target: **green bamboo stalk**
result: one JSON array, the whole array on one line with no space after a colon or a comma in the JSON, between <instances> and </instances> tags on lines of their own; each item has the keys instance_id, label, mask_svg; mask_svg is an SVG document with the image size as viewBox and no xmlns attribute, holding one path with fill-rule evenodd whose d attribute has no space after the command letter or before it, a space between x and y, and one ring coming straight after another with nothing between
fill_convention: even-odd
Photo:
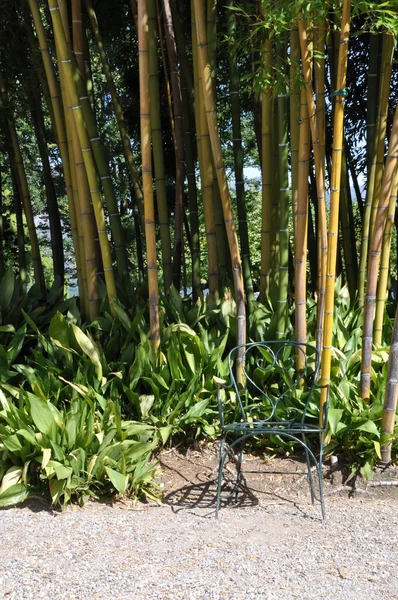
<instances>
[{"instance_id":1,"label":"green bamboo stalk","mask_svg":"<svg viewBox=\"0 0 398 600\"><path fill-rule=\"evenodd\" d=\"M9 104L4 78L0 71L0 108L7 108L6 118L12 146L12 159L15 163L15 168L19 183L19 188L28 229L31 252L35 281L39 286L42 297L45 298L46 294L46 289L43 269L37 235L33 214L30 194L25 170L14 120Z\"/></svg>"},{"instance_id":2,"label":"green bamboo stalk","mask_svg":"<svg viewBox=\"0 0 398 600\"><path fill-rule=\"evenodd\" d=\"M272 225L271 223L272 199L273 195L272 190L272 91L271 82L261 92L262 127L261 138L262 202L261 248L260 292L260 299L263 303L269 295L270 262L271 252ZM271 78L272 74L272 43L270 39L266 37L262 54L265 78Z\"/></svg>"},{"instance_id":3,"label":"green bamboo stalk","mask_svg":"<svg viewBox=\"0 0 398 600\"><path fill-rule=\"evenodd\" d=\"M358 275L357 257L356 255L355 236L353 216L352 202L347 165L347 156L346 158L345 147L343 150L341 184L341 210L339 214L341 226L341 234L343 245L344 260L346 271L347 282L351 300L352 303L356 294Z\"/></svg>"},{"instance_id":4,"label":"green bamboo stalk","mask_svg":"<svg viewBox=\"0 0 398 600\"><path fill-rule=\"evenodd\" d=\"M172 283L172 264L170 230L165 179L164 155L160 111L160 100L157 51L157 36L156 32L157 28L156 5L156 0L148 0L148 7L149 56L149 82L151 125L151 129L156 189L156 198L158 211L159 227L162 250L162 260L164 289L167 294Z\"/></svg>"},{"instance_id":5,"label":"green bamboo stalk","mask_svg":"<svg viewBox=\"0 0 398 600\"><path fill-rule=\"evenodd\" d=\"M289 251L289 168L288 120L287 118L288 112L287 91L284 83L281 82L277 97L278 109L278 161L279 183L279 276L276 338L279 339L286 337L286 329L288 317L288 305L287 301L288 293L289 273L288 269ZM283 65L285 60L286 48L286 44L282 41L277 43L277 67L283 74Z\"/></svg>"},{"instance_id":6,"label":"green bamboo stalk","mask_svg":"<svg viewBox=\"0 0 398 600\"><path fill-rule=\"evenodd\" d=\"M230 101L231 106L233 151L234 155L235 183L239 233L242 253L242 259L243 275L247 301L249 306L254 302L254 292L251 271L249 239L245 200L245 188L244 184L242 136L241 129L239 91L239 74L237 62L237 48L233 41L229 48ZM231 40L234 40L236 36L236 18L234 10L234 2L231 1L228 9L227 16L228 35Z\"/></svg>"},{"instance_id":7,"label":"green bamboo stalk","mask_svg":"<svg viewBox=\"0 0 398 600\"><path fill-rule=\"evenodd\" d=\"M144 230L144 217L143 196L139 180L138 172L135 164L135 160L131 148L131 144L119 97L113 79L106 54L96 15L91 0L84 0L92 29L94 38L96 41L99 54L101 59L103 70L111 97L123 147L123 150L127 165L131 184L139 212L142 224Z\"/></svg>"},{"instance_id":8,"label":"green bamboo stalk","mask_svg":"<svg viewBox=\"0 0 398 600\"><path fill-rule=\"evenodd\" d=\"M182 248L183 242L183 200L185 173L184 136L180 79L178 67L176 44L170 4L170 0L162 0L166 44L170 69L170 77L175 134L174 138L176 163L175 200L174 248L173 249L173 282L176 289L180 289Z\"/></svg>"},{"instance_id":9,"label":"green bamboo stalk","mask_svg":"<svg viewBox=\"0 0 398 600\"><path fill-rule=\"evenodd\" d=\"M25 244L25 236L23 218L23 213L20 188L18 176L12 155L11 139L9 136L8 132L5 132L7 141L9 159L12 182L17 233L18 259L19 277L23 283L27 283L27 260Z\"/></svg>"},{"instance_id":10,"label":"green bamboo stalk","mask_svg":"<svg viewBox=\"0 0 398 600\"><path fill-rule=\"evenodd\" d=\"M362 230L358 283L358 305L362 308L364 303L365 283L369 245L369 241L372 236L378 201L380 194L381 177L383 173L386 127L386 121L390 88L392 55L394 47L393 35L383 34L381 67L378 108L378 114L375 131L375 136L373 140L369 140L372 154L370 171L368 177L364 216Z\"/></svg>"},{"instance_id":11,"label":"green bamboo stalk","mask_svg":"<svg viewBox=\"0 0 398 600\"><path fill-rule=\"evenodd\" d=\"M391 463L392 457L392 442L395 431L396 423L396 412L398 393L398 305L397 307L395 317L389 357L388 361L386 386L381 426L381 454L382 464L387 465Z\"/></svg>"},{"instance_id":12,"label":"green bamboo stalk","mask_svg":"<svg viewBox=\"0 0 398 600\"><path fill-rule=\"evenodd\" d=\"M368 92L367 95L366 118L367 144L366 148L367 156L367 169L368 177L371 168L376 130L378 91L378 56L380 33L369 33L369 61L367 87Z\"/></svg>"},{"instance_id":13,"label":"green bamboo stalk","mask_svg":"<svg viewBox=\"0 0 398 600\"><path fill-rule=\"evenodd\" d=\"M364 311L364 319L362 343L361 370L361 383L360 388L361 396L367 404L370 402L370 375L372 356L373 332L373 327L375 311L377 284L384 230L387 217L388 206L395 177L395 173L398 162L398 104L395 111L386 160L378 206L373 233L370 246L367 277L367 282Z\"/></svg>"},{"instance_id":14,"label":"green bamboo stalk","mask_svg":"<svg viewBox=\"0 0 398 600\"><path fill-rule=\"evenodd\" d=\"M308 115L308 109L304 87L302 87L300 97L299 130L298 171L298 186L296 220L295 237L295 267L294 271L295 277L295 334L297 342L305 344L307 340L306 301L307 242L308 230L308 185L310 150L310 129ZM305 354L301 351L297 351L297 370L303 369L305 365Z\"/></svg>"},{"instance_id":15,"label":"green bamboo stalk","mask_svg":"<svg viewBox=\"0 0 398 600\"><path fill-rule=\"evenodd\" d=\"M64 262L63 239L60 216L55 188L48 155L44 119L39 91L34 84L27 89L27 96L30 107L33 125L38 146L46 192L46 198L50 230L50 240L52 253L54 277L58 277L62 285L64 284Z\"/></svg>"},{"instance_id":16,"label":"green bamboo stalk","mask_svg":"<svg viewBox=\"0 0 398 600\"><path fill-rule=\"evenodd\" d=\"M291 171L291 188L292 204L293 226L295 232L297 207L298 187L298 173L299 165L298 161L299 147L299 125L300 103L300 88L299 83L300 61L300 46L297 22L293 21L290 32L290 80L289 101L290 127Z\"/></svg>"},{"instance_id":17,"label":"green bamboo stalk","mask_svg":"<svg viewBox=\"0 0 398 600\"><path fill-rule=\"evenodd\" d=\"M157 351L160 343L159 324L159 303L156 248L155 219L152 179L151 136L151 128L149 98L149 50L148 27L148 0L138 0L138 29L139 63L140 99L140 116L142 160L142 175L144 199L145 223L145 232L147 252L149 304L150 328L150 338L153 349Z\"/></svg>"},{"instance_id":18,"label":"green bamboo stalk","mask_svg":"<svg viewBox=\"0 0 398 600\"><path fill-rule=\"evenodd\" d=\"M195 13L193 1L191 0L191 18L193 66L194 75L195 109L195 117L198 153L201 182L203 213L205 224L208 259L208 270L209 292L208 303L211 308L217 305L219 298L220 277L219 273L217 248L214 213L213 206L213 172L211 160L211 148L202 89L202 76L200 72L198 61L198 43L197 39Z\"/></svg>"},{"instance_id":19,"label":"green bamboo stalk","mask_svg":"<svg viewBox=\"0 0 398 600\"><path fill-rule=\"evenodd\" d=\"M398 177L396 173L393 187L388 207L388 212L383 237L381 256L379 280L377 290L376 309L373 334L375 344L382 344L382 339L384 316L387 293L390 264L390 256L392 233L395 217L397 201Z\"/></svg>"},{"instance_id":20,"label":"green bamboo stalk","mask_svg":"<svg viewBox=\"0 0 398 600\"><path fill-rule=\"evenodd\" d=\"M239 248L235 228L222 152L216 117L214 96L212 89L211 76L207 51L206 29L205 25L203 0L194 0L195 15L198 44L198 53L199 63L202 79L202 87L212 152L214 159L223 211L229 246L232 261L236 303L237 307L237 345L245 344L246 334L246 314L244 298L244 289ZM236 365L238 382L243 382L243 354L239 354Z\"/></svg>"}]
</instances>

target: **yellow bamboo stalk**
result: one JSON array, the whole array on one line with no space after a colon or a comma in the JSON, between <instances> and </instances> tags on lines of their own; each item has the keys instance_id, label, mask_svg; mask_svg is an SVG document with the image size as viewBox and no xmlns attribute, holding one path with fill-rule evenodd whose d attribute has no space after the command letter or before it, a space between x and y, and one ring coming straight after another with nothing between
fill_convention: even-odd
<instances>
[{"instance_id":1,"label":"yellow bamboo stalk","mask_svg":"<svg viewBox=\"0 0 398 600\"><path fill-rule=\"evenodd\" d=\"M149 96L149 48L148 25L148 9L147 0L138 0L138 28L139 62L140 108L141 143L142 161L142 175L144 202L145 233L147 252L148 283L149 297L150 329L150 337L152 345L155 351L159 348L160 341L159 326L159 305L156 250L155 221L154 204L152 180L151 135L151 126Z\"/></svg>"},{"instance_id":2,"label":"yellow bamboo stalk","mask_svg":"<svg viewBox=\"0 0 398 600\"><path fill-rule=\"evenodd\" d=\"M290 34L290 93L289 97L290 105L290 141L291 163L291 190L292 202L293 230L295 233L296 219L298 191L298 173L299 165L298 161L299 149L299 130L300 98L299 76L300 66L300 46L297 22L292 23Z\"/></svg>"},{"instance_id":3,"label":"yellow bamboo stalk","mask_svg":"<svg viewBox=\"0 0 398 600\"><path fill-rule=\"evenodd\" d=\"M395 110L393 125L391 132L386 161L384 169L383 178L369 255L364 313L364 319L362 343L361 376L361 396L368 404L370 400L370 374L372 355L373 331L377 284L383 237L387 216L388 206L395 178L398 162L398 104Z\"/></svg>"},{"instance_id":4,"label":"yellow bamboo stalk","mask_svg":"<svg viewBox=\"0 0 398 600\"><path fill-rule=\"evenodd\" d=\"M336 89L333 94L336 98L334 109L334 120L330 196L330 211L328 241L326 291L325 302L324 335L321 376L324 385L329 385L330 379L332 352L332 336L334 312L334 287L336 275L336 263L338 240L339 209L343 140L343 132L346 78L348 55L348 48L350 24L351 0L343 0L337 77ZM321 393L320 420L322 424L322 408L327 399L327 388L322 388Z\"/></svg>"},{"instance_id":5,"label":"yellow bamboo stalk","mask_svg":"<svg viewBox=\"0 0 398 600\"><path fill-rule=\"evenodd\" d=\"M322 349L323 326L325 306L326 282L327 259L328 251L326 213L325 190L325 178L324 163L320 144L321 140L319 132L319 126L317 118L312 85L312 77L311 58L309 53L307 32L303 19L299 17L300 49L301 47L303 79L306 92L310 126L314 157L318 210L318 227L317 236L319 241L318 272L318 303L317 320L316 343L318 350Z\"/></svg>"},{"instance_id":6,"label":"yellow bamboo stalk","mask_svg":"<svg viewBox=\"0 0 398 600\"><path fill-rule=\"evenodd\" d=\"M106 227L105 219L93 156L84 122L76 84L74 77L71 53L68 47L60 13L56 0L48 0L57 46L65 77L65 82L69 93L74 120L78 132L79 142L81 148L90 190L90 194L96 221L99 240L104 268L105 282L108 296L112 311L113 309L112 301L117 298L117 295L109 242Z\"/></svg>"},{"instance_id":7,"label":"yellow bamboo stalk","mask_svg":"<svg viewBox=\"0 0 398 600\"><path fill-rule=\"evenodd\" d=\"M244 344L246 337L246 317L243 280L239 248L236 233L230 199L217 122L214 98L212 91L211 73L207 53L206 29L204 15L204 5L203 0L194 0L195 15L198 43L198 53L199 63L202 79L202 88L212 151L216 170L225 224L232 261L234 283L237 308L237 345ZM242 355L237 358L237 377L240 382L243 376L242 367Z\"/></svg>"},{"instance_id":8,"label":"yellow bamboo stalk","mask_svg":"<svg viewBox=\"0 0 398 600\"><path fill-rule=\"evenodd\" d=\"M67 197L71 227L71 231L75 255L79 288L79 295L84 306L86 292L82 270L85 271L85 267L81 260L81 254L79 250L79 235L77 219L74 203L69 156L64 114L63 112L61 92L58 82L55 75L54 68L49 52L46 37L45 30L42 22L39 8L36 0L28 0L29 7L31 12L39 44L40 52L42 59L49 90L52 109L51 114L54 120L52 124L55 134L61 158L65 184L65 189Z\"/></svg>"}]
</instances>

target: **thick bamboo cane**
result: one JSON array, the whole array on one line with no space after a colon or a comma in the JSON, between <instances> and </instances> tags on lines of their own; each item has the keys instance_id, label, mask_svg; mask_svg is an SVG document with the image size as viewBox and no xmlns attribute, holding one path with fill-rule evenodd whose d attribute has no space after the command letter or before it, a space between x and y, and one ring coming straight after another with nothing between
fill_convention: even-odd
<instances>
[{"instance_id":1,"label":"thick bamboo cane","mask_svg":"<svg viewBox=\"0 0 398 600\"><path fill-rule=\"evenodd\" d=\"M355 234L353 217L352 200L348 173L346 152L344 146L342 161L341 194L341 211L339 211L339 215L341 226L341 234L347 282L352 304L355 298L358 276L358 271L356 251L355 240Z\"/></svg>"},{"instance_id":2,"label":"thick bamboo cane","mask_svg":"<svg viewBox=\"0 0 398 600\"><path fill-rule=\"evenodd\" d=\"M310 129L308 115L308 109L305 91L302 87L300 97L299 133L298 168L298 189L296 218L295 241L295 333L297 342L305 344L307 342L306 299L307 243L308 225L308 185L309 169L310 147ZM298 370L303 369L305 365L305 354L301 351L297 351L297 366Z\"/></svg>"},{"instance_id":3,"label":"thick bamboo cane","mask_svg":"<svg viewBox=\"0 0 398 600\"><path fill-rule=\"evenodd\" d=\"M344 110L346 91L346 80L350 23L351 0L343 0L337 76L336 89L333 93L336 98L334 112L332 159L330 194L330 210L328 242L326 288L325 304L324 335L321 375L324 385L328 385L330 380L332 353L332 338L334 311L334 287L336 275L336 262L338 239L339 209L343 137ZM320 423L322 423L322 408L327 399L327 387L321 390Z\"/></svg>"},{"instance_id":4,"label":"thick bamboo cane","mask_svg":"<svg viewBox=\"0 0 398 600\"><path fill-rule=\"evenodd\" d=\"M367 277L367 282L364 311L364 319L362 343L361 374L361 396L368 404L370 400L370 373L372 357L373 331L377 286L383 237L387 216L389 202L395 178L395 175L398 163L398 104L395 111L386 160L384 169L383 178L374 228L370 248Z\"/></svg>"},{"instance_id":5,"label":"thick bamboo cane","mask_svg":"<svg viewBox=\"0 0 398 600\"><path fill-rule=\"evenodd\" d=\"M173 262L173 282L176 289L180 289L182 248L183 244L183 203L185 172L184 139L180 77L178 67L176 44L170 4L170 0L162 0L166 44L170 69L170 77L175 134L174 138L175 146L176 168L175 195L175 212Z\"/></svg>"},{"instance_id":6,"label":"thick bamboo cane","mask_svg":"<svg viewBox=\"0 0 398 600\"><path fill-rule=\"evenodd\" d=\"M97 44L98 50L101 60L103 70L111 97L118 126L124 154L127 164L130 181L138 208L140 215L142 226L144 229L144 217L143 196L133 153L131 147L131 143L119 97L113 79L103 42L94 8L91 0L84 0L92 29L94 38Z\"/></svg>"},{"instance_id":7,"label":"thick bamboo cane","mask_svg":"<svg viewBox=\"0 0 398 600\"><path fill-rule=\"evenodd\" d=\"M276 339L283 339L286 335L286 329L288 317L288 304L287 299L288 295L289 273L288 269L289 253L289 199L290 195L289 184L289 162L288 158L289 154L288 131L288 114L287 91L284 83L279 83L280 88L277 95L278 113L278 161L279 183L279 266L277 320ZM277 44L277 67L280 73L284 75L284 66L286 50L286 44L282 41Z\"/></svg>"},{"instance_id":8,"label":"thick bamboo cane","mask_svg":"<svg viewBox=\"0 0 398 600\"><path fill-rule=\"evenodd\" d=\"M12 157L15 162L15 171L18 178L20 192L29 234L29 238L31 249L31 254L35 280L39 287L42 297L45 298L46 294L46 289L37 233L34 221L33 213L30 194L25 170L14 119L10 107L3 75L0 71L0 107L7 107L6 118L12 146Z\"/></svg>"},{"instance_id":9,"label":"thick bamboo cane","mask_svg":"<svg viewBox=\"0 0 398 600\"><path fill-rule=\"evenodd\" d=\"M374 325L374 344L382 344L382 338L386 299L387 295L388 281L390 266L390 253L391 247L392 231L395 219L397 201L398 181L397 171L388 207L388 213L383 236L382 249L380 267L380 275L377 289L376 310Z\"/></svg>"},{"instance_id":10,"label":"thick bamboo cane","mask_svg":"<svg viewBox=\"0 0 398 600\"><path fill-rule=\"evenodd\" d=\"M48 213L50 232L50 238L53 266L54 277L58 277L61 284L64 285L64 258L63 239L60 215L54 183L51 170L47 147L47 141L45 131L44 117L41 103L40 92L36 86L32 86L26 90L30 106L33 126L37 142L43 172L43 176L46 193L46 201Z\"/></svg>"},{"instance_id":11,"label":"thick bamboo cane","mask_svg":"<svg viewBox=\"0 0 398 600\"><path fill-rule=\"evenodd\" d=\"M43 63L51 100L53 120L53 128L56 134L56 138L61 158L71 226L71 231L75 255L79 288L79 294L84 305L86 292L82 274L82 269L86 270L81 260L81 254L79 248L79 234L73 194L71 175L71 167L69 157L64 114L62 104L61 91L55 75L53 63L49 54L45 31L41 18L40 11L38 7L37 0L28 0L29 7L31 12L39 44L39 48Z\"/></svg>"},{"instance_id":12,"label":"thick bamboo cane","mask_svg":"<svg viewBox=\"0 0 398 600\"><path fill-rule=\"evenodd\" d=\"M246 316L243 281L239 248L235 228L221 146L218 130L215 105L212 90L211 76L207 54L206 30L205 25L203 0L194 0L195 14L198 42L198 55L202 81L203 94L207 121L219 188L232 263L237 309L237 345L244 344L246 339ZM243 376L243 355L239 355L237 362L237 380L241 383Z\"/></svg>"},{"instance_id":13,"label":"thick bamboo cane","mask_svg":"<svg viewBox=\"0 0 398 600\"><path fill-rule=\"evenodd\" d=\"M208 259L209 303L210 308L216 306L219 299L220 278L218 264L218 259L213 202L213 172L211 160L211 148L202 89L202 76L200 72L198 61L198 43L197 39L195 14L193 0L191 0L191 18L193 66L194 73L195 109L195 116L199 164L201 180L203 213L205 224Z\"/></svg>"},{"instance_id":14,"label":"thick bamboo cane","mask_svg":"<svg viewBox=\"0 0 398 600\"><path fill-rule=\"evenodd\" d=\"M242 254L243 278L244 278L246 295L248 305L252 304L254 300L254 292L251 271L249 239L245 199L244 168L240 112L241 114L239 95L239 74L237 60L237 51L235 42L236 32L236 18L234 10L234 3L231 2L227 15L228 36L232 42L229 49L230 102L231 106L232 126L232 136L234 160L235 180L236 198L238 218L238 224Z\"/></svg>"},{"instance_id":15,"label":"thick bamboo cane","mask_svg":"<svg viewBox=\"0 0 398 600\"><path fill-rule=\"evenodd\" d=\"M358 280L358 305L363 308L364 299L365 285L369 246L369 240L371 240L380 192L381 179L383 174L386 128L391 75L391 64L394 45L394 37L384 33L383 38L380 81L378 108L378 115L376 125L374 140L369 140L371 147L371 164L368 179L364 216L362 230L360 257Z\"/></svg>"},{"instance_id":16,"label":"thick bamboo cane","mask_svg":"<svg viewBox=\"0 0 398 600\"><path fill-rule=\"evenodd\" d=\"M261 144L262 148L261 155L262 189L262 214L261 237L261 258L260 281L260 299L263 303L269 295L269 285L272 225L271 220L273 188L272 177L272 93L271 82L269 82L261 92L262 129L261 138ZM270 79L272 75L272 42L268 37L264 43L264 47L262 53L264 68L264 74L266 79Z\"/></svg>"},{"instance_id":17,"label":"thick bamboo cane","mask_svg":"<svg viewBox=\"0 0 398 600\"><path fill-rule=\"evenodd\" d=\"M18 255L19 276L24 285L26 284L27 276L27 260L25 244L25 236L23 218L23 212L19 182L15 164L13 159L12 152L11 138L10 138L8 130L5 130L6 143L8 147L7 150L9 158L10 167L14 200L14 207L16 220Z\"/></svg>"},{"instance_id":18,"label":"thick bamboo cane","mask_svg":"<svg viewBox=\"0 0 398 600\"><path fill-rule=\"evenodd\" d=\"M157 27L156 4L156 0L148 0L148 24L149 46L149 86L150 100L151 130L155 176L156 190L156 197L158 212L159 228L162 250L162 259L164 290L167 294L172 283L172 264L170 230L165 179L164 154L160 110L160 99L157 51L158 53L157 34Z\"/></svg>"},{"instance_id":19,"label":"thick bamboo cane","mask_svg":"<svg viewBox=\"0 0 398 600\"><path fill-rule=\"evenodd\" d=\"M143 190L144 198L145 230L147 253L150 329L150 336L152 347L156 352L159 347L160 342L159 323L159 303L156 250L155 219L152 179L151 132L149 85L149 50L148 27L148 0L138 0L138 28L139 62L140 102L140 116Z\"/></svg>"},{"instance_id":20,"label":"thick bamboo cane","mask_svg":"<svg viewBox=\"0 0 398 600\"><path fill-rule=\"evenodd\" d=\"M388 363L386 387L381 426L381 451L382 463L386 465L390 463L392 459L391 453L392 449L392 441L395 430L397 401L398 397L398 306L397 306L391 343Z\"/></svg>"},{"instance_id":21,"label":"thick bamboo cane","mask_svg":"<svg viewBox=\"0 0 398 600\"><path fill-rule=\"evenodd\" d=\"M299 149L299 127L300 105L300 88L299 84L300 68L300 46L297 22L295 21L291 25L290 38L290 88L289 92L290 134L291 175L291 190L292 204L293 226L293 232L295 232L297 207L298 187L298 173L299 165L298 161Z\"/></svg>"},{"instance_id":22,"label":"thick bamboo cane","mask_svg":"<svg viewBox=\"0 0 398 600\"><path fill-rule=\"evenodd\" d=\"M317 237L319 241L318 276L318 303L316 337L316 345L319 351L322 347L324 312L325 308L326 280L327 261L328 249L326 215L325 181L324 157L322 153L321 144L321 136L319 130L319 123L317 118L312 86L312 77L311 60L308 46L306 29L302 18L299 18L300 48L301 46L303 78L306 92L312 143L313 147L316 182L318 211L318 226Z\"/></svg>"},{"instance_id":23,"label":"thick bamboo cane","mask_svg":"<svg viewBox=\"0 0 398 600\"><path fill-rule=\"evenodd\" d=\"M77 130L90 189L90 194L96 221L104 269L105 280L108 296L112 310L113 310L112 301L117 298L116 288L109 243L100 191L98 188L97 176L94 161L78 95L71 55L66 40L60 13L56 0L48 0L49 7L54 29L54 34L56 39L59 52L59 57L62 63L66 83L71 102L73 115Z\"/></svg>"}]
</instances>

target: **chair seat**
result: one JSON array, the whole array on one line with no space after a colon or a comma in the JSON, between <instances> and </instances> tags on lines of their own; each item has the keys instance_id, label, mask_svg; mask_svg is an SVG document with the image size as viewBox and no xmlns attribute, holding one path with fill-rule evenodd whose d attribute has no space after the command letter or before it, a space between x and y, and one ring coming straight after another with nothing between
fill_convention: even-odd
<instances>
[{"instance_id":1,"label":"chair seat","mask_svg":"<svg viewBox=\"0 0 398 600\"><path fill-rule=\"evenodd\" d=\"M285 432L289 434L314 433L320 433L324 432L324 428L308 423L275 421L257 420L259 421L247 422L249 421L236 422L222 427L223 432L248 433L246 434L253 433L254 436L256 433L269 434L275 433L278 434Z\"/></svg>"}]
</instances>

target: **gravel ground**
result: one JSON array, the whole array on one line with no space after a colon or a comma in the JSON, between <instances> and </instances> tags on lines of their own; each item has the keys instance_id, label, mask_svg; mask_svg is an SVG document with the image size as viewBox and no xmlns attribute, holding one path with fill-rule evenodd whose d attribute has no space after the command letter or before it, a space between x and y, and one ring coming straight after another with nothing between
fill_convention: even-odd
<instances>
[{"instance_id":1,"label":"gravel ground","mask_svg":"<svg viewBox=\"0 0 398 600\"><path fill-rule=\"evenodd\" d=\"M2 510L0 516L0 598L23 600L42 598L54 600L79 599L188 599L270 599L313 599L317 598L351 600L398 599L398 500L328 498L327 503L327 521L322 523L319 506L279 502L254 507L224 508L216 521L213 509L165 506L140 506L133 509L123 502L112 506L90 502L84 509L72 507L62 513L52 512L37 502L27 507Z\"/></svg>"}]
</instances>

